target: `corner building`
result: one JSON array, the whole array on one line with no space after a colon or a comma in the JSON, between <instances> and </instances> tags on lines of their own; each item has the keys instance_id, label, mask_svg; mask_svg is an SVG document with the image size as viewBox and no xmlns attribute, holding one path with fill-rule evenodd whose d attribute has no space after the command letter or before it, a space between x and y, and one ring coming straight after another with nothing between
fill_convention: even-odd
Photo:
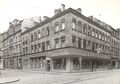
<instances>
[{"instance_id":1,"label":"corner building","mask_svg":"<svg viewBox=\"0 0 120 84\"><path fill-rule=\"evenodd\" d=\"M111 49L111 43L110 45L111 37L111 32L95 22L93 19L86 17L85 16L81 14L81 10L80 8L76 10L75 10L71 8L65 10L63 6L63 9L56 10L54 16L50 18L46 18L45 16L44 21L28 30L25 31L21 33L22 39L21 47L22 51L22 68L24 69L37 70L48 70L52 71L69 72L74 72L89 71L102 70L106 70L111 68L111 53L110 55Z\"/></svg>"}]
</instances>

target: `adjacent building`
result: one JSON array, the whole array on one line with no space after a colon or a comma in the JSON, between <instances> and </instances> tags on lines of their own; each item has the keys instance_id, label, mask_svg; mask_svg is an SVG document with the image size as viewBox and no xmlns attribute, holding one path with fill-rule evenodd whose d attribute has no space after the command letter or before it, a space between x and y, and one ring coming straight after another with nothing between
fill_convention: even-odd
<instances>
[{"instance_id":1,"label":"adjacent building","mask_svg":"<svg viewBox=\"0 0 120 84\"><path fill-rule=\"evenodd\" d=\"M8 68L15 68L15 66L18 68L34 70L44 70L44 71L48 70L52 71L69 72L93 71L98 70L104 70L118 68L120 67L120 29L116 30L109 25L93 17L94 16L87 17L82 14L82 10L80 8L76 9L77 10L71 8L65 9L65 4L61 4L61 9L55 9L54 14L54 16L50 18L46 16L43 17L43 21L39 16L39 19L33 23L30 23L28 20L29 25L24 27L25 23L22 22L25 20L15 22L18 23L18 31L16 31L17 33L8 34L11 30L12 32L11 26L17 29L17 28L12 26L14 22L12 24L7 32L7 36L3 41L3 45L7 41L6 46L2 47L4 48L4 52L7 52L7 54L4 54L5 58L5 67ZM15 40L17 35L19 39L17 42L12 40ZM18 51L17 53L17 45L19 46Z\"/></svg>"}]
</instances>

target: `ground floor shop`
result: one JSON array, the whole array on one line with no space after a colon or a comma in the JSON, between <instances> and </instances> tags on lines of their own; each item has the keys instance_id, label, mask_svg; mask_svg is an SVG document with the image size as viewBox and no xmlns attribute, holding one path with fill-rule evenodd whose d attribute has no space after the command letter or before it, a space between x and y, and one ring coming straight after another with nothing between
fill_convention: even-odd
<instances>
[{"instance_id":1,"label":"ground floor shop","mask_svg":"<svg viewBox=\"0 0 120 84\"><path fill-rule=\"evenodd\" d=\"M5 63L4 62L4 67L10 69L21 69L22 68L22 64L21 66L22 62L21 57L12 57L10 58L6 58L4 59Z\"/></svg>"},{"instance_id":2,"label":"ground floor shop","mask_svg":"<svg viewBox=\"0 0 120 84\"><path fill-rule=\"evenodd\" d=\"M79 56L76 57L72 56L74 57L70 56L54 57L49 58L46 56L39 56L41 57L36 57L24 58L23 61L23 69L39 70L52 71L68 72L75 72L90 71L105 70L111 69L116 67L117 68L118 66L116 61L116 64L112 61L109 59L103 59L91 58Z\"/></svg>"},{"instance_id":3,"label":"ground floor shop","mask_svg":"<svg viewBox=\"0 0 120 84\"><path fill-rule=\"evenodd\" d=\"M106 70L110 69L119 68L120 66L120 60L117 58L111 58L111 56L107 54L98 53L90 51L88 51L72 48L68 48L64 49L60 49L47 52L41 53L37 53L26 55L20 57L6 58L5 61L5 68L16 69L23 69L36 70L51 71L68 72L76 72L89 71Z\"/></svg>"}]
</instances>

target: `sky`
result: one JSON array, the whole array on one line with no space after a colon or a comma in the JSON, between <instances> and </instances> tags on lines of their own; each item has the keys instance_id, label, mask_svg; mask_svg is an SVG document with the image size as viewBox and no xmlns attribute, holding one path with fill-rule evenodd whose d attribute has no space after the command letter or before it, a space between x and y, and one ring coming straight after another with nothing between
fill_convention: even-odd
<instances>
[{"instance_id":1,"label":"sky","mask_svg":"<svg viewBox=\"0 0 120 84\"><path fill-rule=\"evenodd\" d=\"M61 4L65 4L66 9L70 7L74 9L81 8L82 10L82 14L86 16L88 16L92 15L97 18L110 25L116 29L116 28L120 28L120 0L0 0L0 33L1 33L7 30L9 26L9 22L11 22L15 19L24 20L22 19L38 16L45 16L52 17L54 14L54 9L61 8Z\"/></svg>"}]
</instances>

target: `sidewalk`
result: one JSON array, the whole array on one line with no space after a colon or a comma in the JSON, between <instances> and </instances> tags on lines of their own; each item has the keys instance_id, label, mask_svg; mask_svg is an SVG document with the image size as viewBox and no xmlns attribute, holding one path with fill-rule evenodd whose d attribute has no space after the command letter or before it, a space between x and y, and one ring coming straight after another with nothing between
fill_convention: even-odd
<instances>
[{"instance_id":1,"label":"sidewalk","mask_svg":"<svg viewBox=\"0 0 120 84\"><path fill-rule=\"evenodd\" d=\"M74 73L59 72L55 72L41 71L26 70L17 70L11 69L8 69L0 71L2 72L0 76L0 84L6 84L7 82L7 84L15 82L22 81L25 74L26 76L27 74L27 77L31 76L32 73L32 77L33 76L37 76L35 75L33 74L39 74L44 75L45 73L45 79L47 75L55 76L53 75L57 76L55 77L62 76L60 77L66 76L64 77L77 76L81 76L79 75L84 76L85 75L86 77L86 75L102 73L111 72L117 72L115 71L120 72L120 69L109 70L101 71L88 72ZM40 75L37 75L38 78L39 76L40 78Z\"/></svg>"},{"instance_id":2,"label":"sidewalk","mask_svg":"<svg viewBox=\"0 0 120 84\"><path fill-rule=\"evenodd\" d=\"M0 84L7 84L16 82L20 80L21 79L15 78L0 78Z\"/></svg>"},{"instance_id":3,"label":"sidewalk","mask_svg":"<svg viewBox=\"0 0 120 84\"><path fill-rule=\"evenodd\" d=\"M0 79L0 84L7 84L19 81L21 79L17 77L16 79L16 77L12 77L8 76L7 72L6 74L4 70L1 70Z\"/></svg>"}]
</instances>

